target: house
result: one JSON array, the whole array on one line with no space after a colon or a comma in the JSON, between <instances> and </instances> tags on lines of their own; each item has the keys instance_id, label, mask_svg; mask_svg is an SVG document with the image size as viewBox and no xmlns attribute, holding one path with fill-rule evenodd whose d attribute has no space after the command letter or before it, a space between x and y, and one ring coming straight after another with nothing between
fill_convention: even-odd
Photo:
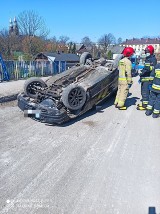
<instances>
[{"instance_id":1,"label":"house","mask_svg":"<svg viewBox=\"0 0 160 214\"><path fill-rule=\"evenodd\" d=\"M76 51L78 55L81 55L82 53L87 51L87 50L84 44L76 44Z\"/></svg>"},{"instance_id":2,"label":"house","mask_svg":"<svg viewBox=\"0 0 160 214\"><path fill-rule=\"evenodd\" d=\"M121 54L124 49L124 47L123 46L115 45L110 45L109 47L108 45L107 55L110 50L113 55L113 59L115 59L118 54Z\"/></svg>"},{"instance_id":3,"label":"house","mask_svg":"<svg viewBox=\"0 0 160 214\"><path fill-rule=\"evenodd\" d=\"M80 56L82 53L87 52L91 52L92 48L92 46L88 46L88 47L83 44L76 44L76 53Z\"/></svg>"},{"instance_id":4,"label":"house","mask_svg":"<svg viewBox=\"0 0 160 214\"><path fill-rule=\"evenodd\" d=\"M79 56L75 54L69 53L63 53L57 52L58 53L45 52L40 52L42 53L38 53L35 57L35 61L41 61L50 62L51 65L52 63L52 68L54 72L54 73L58 73L62 72L79 63Z\"/></svg>"},{"instance_id":5,"label":"house","mask_svg":"<svg viewBox=\"0 0 160 214\"><path fill-rule=\"evenodd\" d=\"M155 50L155 54L156 54L160 53L160 38L142 38L140 39L134 38L132 39L125 39L127 40L123 42L119 45L123 46L127 46L126 47L130 46L133 47L136 52L140 52L144 51L144 49L148 46L146 45L151 45L153 46Z\"/></svg>"}]
</instances>

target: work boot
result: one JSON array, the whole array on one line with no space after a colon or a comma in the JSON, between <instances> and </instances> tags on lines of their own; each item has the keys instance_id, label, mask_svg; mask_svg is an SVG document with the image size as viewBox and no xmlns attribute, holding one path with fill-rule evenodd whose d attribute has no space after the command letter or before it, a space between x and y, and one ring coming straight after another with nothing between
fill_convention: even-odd
<instances>
[{"instance_id":1,"label":"work boot","mask_svg":"<svg viewBox=\"0 0 160 214\"><path fill-rule=\"evenodd\" d=\"M116 107L120 110L127 110L127 107L125 106L121 107Z\"/></svg>"},{"instance_id":2,"label":"work boot","mask_svg":"<svg viewBox=\"0 0 160 214\"><path fill-rule=\"evenodd\" d=\"M157 114L153 113L152 116L154 118L158 118L160 115L160 114Z\"/></svg>"},{"instance_id":3,"label":"work boot","mask_svg":"<svg viewBox=\"0 0 160 214\"><path fill-rule=\"evenodd\" d=\"M119 108L118 107L117 105L119 104L115 104L115 108Z\"/></svg>"},{"instance_id":4,"label":"work boot","mask_svg":"<svg viewBox=\"0 0 160 214\"><path fill-rule=\"evenodd\" d=\"M138 104L137 106L137 110L146 110L147 105L145 104Z\"/></svg>"},{"instance_id":5,"label":"work boot","mask_svg":"<svg viewBox=\"0 0 160 214\"><path fill-rule=\"evenodd\" d=\"M145 114L147 115L145 116L150 116L152 114L152 110L146 110Z\"/></svg>"},{"instance_id":6,"label":"work boot","mask_svg":"<svg viewBox=\"0 0 160 214\"><path fill-rule=\"evenodd\" d=\"M137 103L137 107L142 107L142 103L138 104Z\"/></svg>"}]
</instances>

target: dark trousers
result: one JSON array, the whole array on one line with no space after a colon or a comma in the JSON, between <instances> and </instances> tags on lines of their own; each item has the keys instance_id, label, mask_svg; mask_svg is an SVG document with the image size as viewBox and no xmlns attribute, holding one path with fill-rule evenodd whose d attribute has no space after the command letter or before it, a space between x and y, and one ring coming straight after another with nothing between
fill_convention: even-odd
<instances>
[{"instance_id":1,"label":"dark trousers","mask_svg":"<svg viewBox=\"0 0 160 214\"><path fill-rule=\"evenodd\" d=\"M142 102L144 104L148 104L150 91L149 89L149 85L152 83L149 81L145 81L147 82L142 82L141 84L141 88Z\"/></svg>"},{"instance_id":2,"label":"dark trousers","mask_svg":"<svg viewBox=\"0 0 160 214\"><path fill-rule=\"evenodd\" d=\"M149 102L147 108L148 106L151 110L152 107L153 113L157 113L160 112L160 93L159 93L152 91L150 93Z\"/></svg>"}]
</instances>

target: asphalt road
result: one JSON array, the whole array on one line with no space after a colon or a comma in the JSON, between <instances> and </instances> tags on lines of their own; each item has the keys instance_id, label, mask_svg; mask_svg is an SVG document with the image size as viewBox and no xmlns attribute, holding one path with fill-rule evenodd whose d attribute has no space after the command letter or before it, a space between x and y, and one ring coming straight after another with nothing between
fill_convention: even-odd
<instances>
[{"instance_id":1,"label":"asphalt road","mask_svg":"<svg viewBox=\"0 0 160 214\"><path fill-rule=\"evenodd\" d=\"M49 214L144 214L148 214L149 207L155 207L157 214L160 213L160 118L154 119L151 117L146 117L144 113L136 110L136 102L139 102L140 94L140 88L136 78L134 84L130 90L131 93L127 102L128 107L127 111L120 111L114 108L113 104L114 98L111 98L103 104L99 112L94 109L77 119L62 126L49 126L35 121L29 118L24 117L22 112L18 108L16 102L11 102L0 106L0 213L19 214Z\"/></svg>"}]
</instances>

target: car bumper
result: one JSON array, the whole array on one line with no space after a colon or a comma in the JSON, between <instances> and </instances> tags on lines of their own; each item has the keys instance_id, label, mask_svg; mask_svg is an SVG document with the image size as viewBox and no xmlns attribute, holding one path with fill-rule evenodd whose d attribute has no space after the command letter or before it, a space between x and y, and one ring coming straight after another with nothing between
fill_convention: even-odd
<instances>
[{"instance_id":1,"label":"car bumper","mask_svg":"<svg viewBox=\"0 0 160 214\"><path fill-rule=\"evenodd\" d=\"M20 94L19 94L17 98L18 100L18 106L23 112L24 110L24 116L26 117L30 117L44 123L53 124L61 124L69 120L70 120L70 118L65 110L59 110L55 107L49 108L51 107L42 106L44 105L32 103L28 97L27 97L22 93Z\"/></svg>"}]
</instances>

